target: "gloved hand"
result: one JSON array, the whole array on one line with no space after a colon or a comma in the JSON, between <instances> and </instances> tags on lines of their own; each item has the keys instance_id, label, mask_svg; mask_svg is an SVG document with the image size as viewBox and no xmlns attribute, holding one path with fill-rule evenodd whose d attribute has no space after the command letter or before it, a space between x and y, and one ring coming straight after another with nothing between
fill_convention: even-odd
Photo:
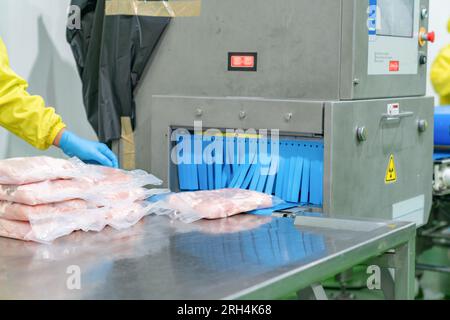
<instances>
[{"instance_id":1,"label":"gloved hand","mask_svg":"<svg viewBox=\"0 0 450 320\"><path fill-rule=\"evenodd\" d=\"M58 145L65 154L70 157L77 157L81 160L90 163L97 163L104 166L119 168L118 160L114 153L108 148L108 146L102 143L86 140L81 138L69 131L65 130L62 134L59 141Z\"/></svg>"}]
</instances>

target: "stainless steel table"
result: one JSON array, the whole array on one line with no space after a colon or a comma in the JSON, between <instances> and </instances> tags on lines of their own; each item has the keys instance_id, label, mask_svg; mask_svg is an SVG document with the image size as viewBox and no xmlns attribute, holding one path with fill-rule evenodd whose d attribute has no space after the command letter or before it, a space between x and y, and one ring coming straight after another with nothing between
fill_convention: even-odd
<instances>
[{"instance_id":1,"label":"stainless steel table","mask_svg":"<svg viewBox=\"0 0 450 320\"><path fill-rule=\"evenodd\" d=\"M411 223L344 220L304 216L292 218L259 217L251 215L240 215L228 219L213 221L202 221L189 225L171 221L166 217L151 216L146 218L133 228L123 231L107 229L100 233L88 233L78 232L58 240L51 245L28 243L2 238L0 242L0 298L5 299L249 299L273 299L311 285L378 256L376 263L396 270L393 297L403 299L413 298L414 286L414 265L415 225Z\"/></svg>"}]
</instances>

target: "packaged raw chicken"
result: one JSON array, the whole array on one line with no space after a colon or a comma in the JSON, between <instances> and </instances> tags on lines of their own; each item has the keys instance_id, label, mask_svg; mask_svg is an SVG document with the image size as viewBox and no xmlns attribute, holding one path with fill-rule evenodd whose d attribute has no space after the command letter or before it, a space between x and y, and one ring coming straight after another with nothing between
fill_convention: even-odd
<instances>
[{"instance_id":1,"label":"packaged raw chicken","mask_svg":"<svg viewBox=\"0 0 450 320\"><path fill-rule=\"evenodd\" d=\"M64 180L63 179L46 181L22 185L0 185L0 200L29 205L39 205L78 199L89 201L98 205L108 205L113 201L127 200L131 196L130 193L142 192L137 188L149 185L158 185L163 182L152 175L140 170L129 171L93 166L89 166L93 174L76 178Z\"/></svg>"},{"instance_id":2,"label":"packaged raw chicken","mask_svg":"<svg viewBox=\"0 0 450 320\"><path fill-rule=\"evenodd\" d=\"M99 207L98 204L79 199L75 199L66 201L46 204L34 205L28 205L16 202L0 201L0 218L12 220L24 221L28 221L33 217L57 217L62 214L66 214L75 211L85 209L95 209ZM104 202L108 202L108 207L113 207L117 208L126 207L132 202L144 200L155 193L154 191L142 188L136 188L129 190L119 191L115 193L106 193L105 195Z\"/></svg>"},{"instance_id":3,"label":"packaged raw chicken","mask_svg":"<svg viewBox=\"0 0 450 320\"><path fill-rule=\"evenodd\" d=\"M31 227L29 223L28 222L18 221L3 219L0 218L0 237L12 238L13 239L25 240L26 236L31 233Z\"/></svg>"},{"instance_id":4,"label":"packaged raw chicken","mask_svg":"<svg viewBox=\"0 0 450 320\"><path fill-rule=\"evenodd\" d=\"M73 211L75 210L86 209L89 207L89 202L82 200L69 200L69 201L40 205L33 206L17 203L5 201L0 201L0 218L4 219L20 221L28 221L32 216L39 215L50 215L48 214L58 215Z\"/></svg>"},{"instance_id":5,"label":"packaged raw chicken","mask_svg":"<svg viewBox=\"0 0 450 320\"><path fill-rule=\"evenodd\" d=\"M159 210L158 214L168 214L184 222L189 223L202 219L217 219L224 218L258 209L270 208L283 202L284 201L270 195L250 190L236 189L221 189L219 190L172 193L167 195L157 202Z\"/></svg>"},{"instance_id":6,"label":"packaged raw chicken","mask_svg":"<svg viewBox=\"0 0 450 320\"><path fill-rule=\"evenodd\" d=\"M56 215L34 215L30 216L29 222L9 220L0 218L0 237L5 237L27 241L33 241L43 243L49 243L58 238L70 234L75 231L81 230L86 232L91 231L99 232L107 226L111 226L115 229L120 230L131 227L144 217L152 212L153 204L143 201L131 203L125 208L103 208L74 210L63 214Z\"/></svg>"},{"instance_id":7,"label":"packaged raw chicken","mask_svg":"<svg viewBox=\"0 0 450 320\"><path fill-rule=\"evenodd\" d=\"M79 176L79 171L86 166L79 160L75 158L68 160L41 156L43 157L13 158L4 160L0 160L0 184L14 185L18 185L56 179L67 179Z\"/></svg>"},{"instance_id":8,"label":"packaged raw chicken","mask_svg":"<svg viewBox=\"0 0 450 320\"><path fill-rule=\"evenodd\" d=\"M24 240L28 240L40 242L48 242L77 230L92 231L101 231L107 224L117 229L127 228L135 224L146 215L150 214L154 205L144 201L150 196L168 190L150 190L142 187L149 185L158 185L162 183L158 178L141 170L128 171L92 165L87 165L76 159L66 160L42 157L18 158L0 161L0 236Z\"/></svg>"}]
</instances>

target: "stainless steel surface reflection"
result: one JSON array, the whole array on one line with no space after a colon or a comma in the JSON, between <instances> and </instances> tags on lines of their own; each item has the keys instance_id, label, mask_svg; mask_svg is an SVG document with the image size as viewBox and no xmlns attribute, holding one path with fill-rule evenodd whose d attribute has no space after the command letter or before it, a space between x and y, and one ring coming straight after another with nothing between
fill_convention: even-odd
<instances>
[{"instance_id":1,"label":"stainless steel surface reflection","mask_svg":"<svg viewBox=\"0 0 450 320\"><path fill-rule=\"evenodd\" d=\"M320 262L326 262L326 258L404 226L400 224L393 227L382 223L367 222L368 228L349 230L338 230L324 223L327 219L307 221L301 226L296 226L291 218L260 217L251 215L241 215L222 220L202 221L189 225L170 220L166 217L149 216L129 230L119 231L108 229L100 233L88 233L78 232L58 240L51 245L44 245L0 238L0 298L7 299L219 299L237 295L242 291L248 291L286 273L311 267ZM73 270L81 272L81 289L73 288L75 274Z\"/></svg>"}]
</instances>

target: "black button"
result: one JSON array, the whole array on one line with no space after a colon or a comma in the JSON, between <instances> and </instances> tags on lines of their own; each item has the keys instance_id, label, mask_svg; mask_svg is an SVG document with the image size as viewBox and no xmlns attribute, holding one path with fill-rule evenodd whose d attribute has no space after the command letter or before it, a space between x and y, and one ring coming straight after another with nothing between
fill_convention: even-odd
<instances>
[{"instance_id":1,"label":"black button","mask_svg":"<svg viewBox=\"0 0 450 320\"><path fill-rule=\"evenodd\" d=\"M426 55L421 55L419 60L421 65L423 65L427 64L427 62L428 60Z\"/></svg>"}]
</instances>

